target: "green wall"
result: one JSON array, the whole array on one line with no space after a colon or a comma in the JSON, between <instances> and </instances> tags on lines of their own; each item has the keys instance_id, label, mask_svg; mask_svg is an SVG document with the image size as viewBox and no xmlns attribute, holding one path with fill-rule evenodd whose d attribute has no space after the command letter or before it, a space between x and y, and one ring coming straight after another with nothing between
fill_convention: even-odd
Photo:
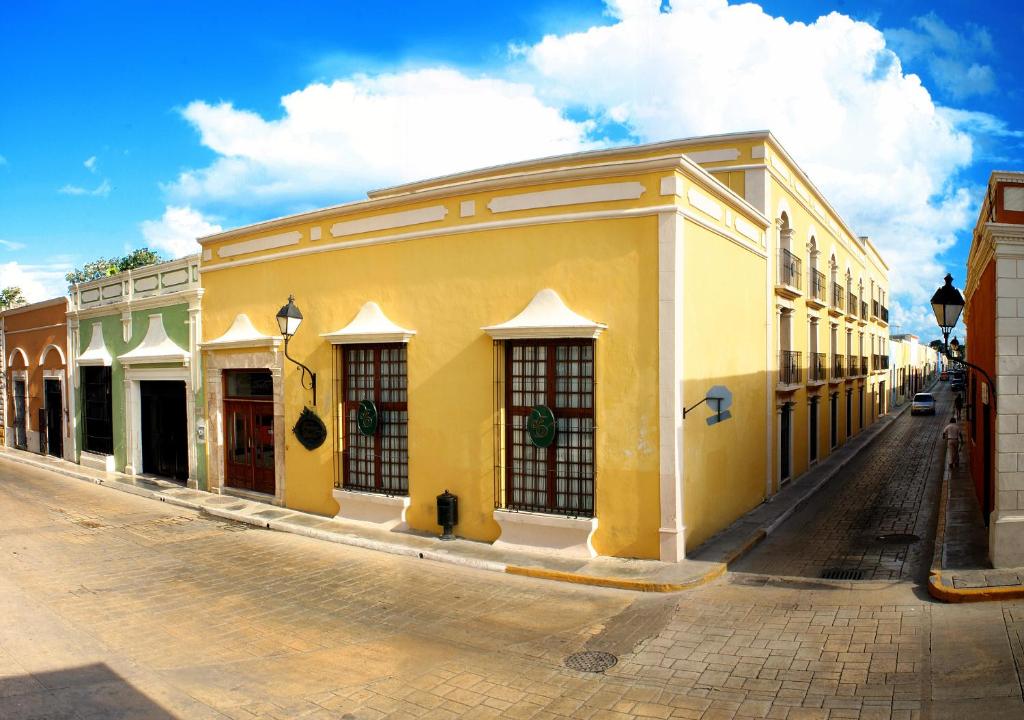
<instances>
[{"instance_id":1,"label":"green wall","mask_svg":"<svg viewBox=\"0 0 1024 720\"><path fill-rule=\"evenodd\" d=\"M175 304L164 307L132 311L132 335L128 343L123 340L121 310L112 314L82 319L79 324L79 354L85 351L90 342L97 323L101 326L105 346L112 357L111 371L112 395L113 451L117 471L123 471L127 462L126 451L127 420L125 415L124 369L117 357L139 346L144 339L149 326L149 315L162 315L164 329L171 340L184 349L189 349L188 304ZM196 456L196 481L200 489L206 490L207 486L205 445L197 445ZM79 459L83 444L83 400L80 385L76 397L75 411L77 424L76 449ZM203 383L199 382L193 389L194 411L194 422L205 418L205 402ZM164 363L139 366L155 368L178 367L177 365ZM199 362L200 358L194 355L191 362Z\"/></svg>"}]
</instances>

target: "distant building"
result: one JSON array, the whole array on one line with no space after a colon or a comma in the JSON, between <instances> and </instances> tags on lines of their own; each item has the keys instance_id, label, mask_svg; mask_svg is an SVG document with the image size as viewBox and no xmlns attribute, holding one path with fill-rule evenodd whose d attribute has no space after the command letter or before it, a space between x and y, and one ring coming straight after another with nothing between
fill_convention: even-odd
<instances>
[{"instance_id":1,"label":"distant building","mask_svg":"<svg viewBox=\"0 0 1024 720\"><path fill-rule=\"evenodd\" d=\"M914 394L928 388L936 379L941 369L941 361L938 352L929 345L922 345L916 335L907 333L890 336L889 371L889 383L891 390L890 402L893 407L901 406L912 398Z\"/></svg>"},{"instance_id":2,"label":"distant building","mask_svg":"<svg viewBox=\"0 0 1024 720\"><path fill-rule=\"evenodd\" d=\"M980 503L989 526L989 555L994 567L1016 567L1024 565L1024 172L992 172L974 231L968 262L964 317L967 328L967 360L985 371L970 370L967 391L969 414L968 435L971 469Z\"/></svg>"}]
</instances>

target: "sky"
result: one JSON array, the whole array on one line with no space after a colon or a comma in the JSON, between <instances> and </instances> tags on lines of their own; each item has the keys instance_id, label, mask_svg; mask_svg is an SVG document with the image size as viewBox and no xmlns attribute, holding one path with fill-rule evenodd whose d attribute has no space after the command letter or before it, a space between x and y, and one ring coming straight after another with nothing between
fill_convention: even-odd
<instances>
[{"instance_id":1,"label":"sky","mask_svg":"<svg viewBox=\"0 0 1024 720\"><path fill-rule=\"evenodd\" d=\"M195 237L265 219L365 197L368 190L471 168L581 150L745 130L771 129L856 233L870 236L890 265L891 329L937 337L927 300L949 271L962 289L971 234L990 171L1024 168L1024 92L1015 74L1024 56L1024 8L1002 2L998 12L966 0L770 0L743 4L719 0L520 0L514 3L215 2L136 0L127 2L6 2L0 5L0 69L0 286L19 285L31 302L63 294L65 272L86 262L149 245L168 259L198 251Z\"/></svg>"}]
</instances>

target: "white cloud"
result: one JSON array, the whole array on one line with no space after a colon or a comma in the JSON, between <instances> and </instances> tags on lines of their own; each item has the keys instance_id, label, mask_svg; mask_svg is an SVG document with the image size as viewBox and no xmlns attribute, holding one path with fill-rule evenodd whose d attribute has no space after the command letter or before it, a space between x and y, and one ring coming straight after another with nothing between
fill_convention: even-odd
<instances>
[{"instance_id":1,"label":"white cloud","mask_svg":"<svg viewBox=\"0 0 1024 720\"><path fill-rule=\"evenodd\" d=\"M936 84L954 99L959 100L975 95L986 95L996 90L996 82L993 67L980 61L993 53L993 43L990 33L982 27L968 23L962 32L955 31L934 12L912 19L913 28L886 29L885 37L904 61L910 63L920 60Z\"/></svg>"},{"instance_id":2,"label":"white cloud","mask_svg":"<svg viewBox=\"0 0 1024 720\"><path fill-rule=\"evenodd\" d=\"M210 222L199 212L187 206L167 206L161 220L148 220L140 223L140 229L149 247L163 252L175 258L199 252L199 247L196 238L222 231L221 226Z\"/></svg>"},{"instance_id":3,"label":"white cloud","mask_svg":"<svg viewBox=\"0 0 1024 720\"><path fill-rule=\"evenodd\" d=\"M58 193L75 196L86 196L105 197L109 196L112 188L108 180L104 179L96 188L90 189L79 186L69 184L65 185L58 190Z\"/></svg>"},{"instance_id":4,"label":"white cloud","mask_svg":"<svg viewBox=\"0 0 1024 720\"><path fill-rule=\"evenodd\" d=\"M35 302L66 294L67 285L64 276L73 269L70 264L66 264L56 262L38 265L15 262L0 263L0 289L12 286L20 287L28 302Z\"/></svg>"},{"instance_id":5,"label":"white cloud","mask_svg":"<svg viewBox=\"0 0 1024 720\"><path fill-rule=\"evenodd\" d=\"M0 246L6 249L11 251L18 250L25 248L25 244L23 243L1 239L0 240Z\"/></svg>"},{"instance_id":6,"label":"white cloud","mask_svg":"<svg viewBox=\"0 0 1024 720\"><path fill-rule=\"evenodd\" d=\"M283 117L272 121L227 103L212 105L199 101L188 104L183 115L200 132L201 142L221 156L208 167L184 172L166 189L177 201L224 200L241 203L304 197L318 192L336 198L361 194L374 187L532 157L573 151L593 145L586 138L591 123L568 120L557 109L540 102L531 86L492 78L472 78L452 69L438 68L369 77L361 75L327 84L313 84L282 98Z\"/></svg>"},{"instance_id":7,"label":"white cloud","mask_svg":"<svg viewBox=\"0 0 1024 720\"><path fill-rule=\"evenodd\" d=\"M885 33L836 12L807 24L770 16L757 4L729 5L726 0L678 0L670 6L658 0L605 0L609 23L574 33L547 36L534 45L515 45L501 77L473 77L448 67L349 77L327 84L315 83L282 98L283 115L275 120L225 103L193 102L182 112L217 158L207 167L187 170L165 188L176 207L216 203L281 208L285 203L336 202L381 186L495 164L601 146L604 128L638 142L757 129L772 129L857 233L870 235L889 262L892 289L907 308L924 305L944 273L939 258L971 220L974 202L957 175L972 162L978 129L998 130L998 119L939 107L917 75L906 74ZM934 21L917 27L936 47L948 48L957 42ZM985 32L974 28L974 41L985 47ZM907 311L909 320L920 322L921 313Z\"/></svg>"},{"instance_id":8,"label":"white cloud","mask_svg":"<svg viewBox=\"0 0 1024 720\"><path fill-rule=\"evenodd\" d=\"M925 302L944 274L937 257L956 242L955 232L966 225L973 205L968 193L955 182L958 172L972 161L972 141L936 104L916 76L903 74L898 57L886 47L885 36L872 26L833 12L809 25L772 17L755 4L729 5L723 0L691 0L674 3L670 11L650 12L658 3L647 3L647 12L624 14L618 23L562 36L547 36L525 54L541 97L558 105L584 108L600 122L624 124L639 142L754 129L772 129L857 233L870 235L889 262L892 289L918 303Z\"/></svg>"},{"instance_id":9,"label":"white cloud","mask_svg":"<svg viewBox=\"0 0 1024 720\"><path fill-rule=\"evenodd\" d=\"M83 162L83 166L91 172L94 173L97 171L96 164L97 160L96 156L91 156Z\"/></svg>"}]
</instances>

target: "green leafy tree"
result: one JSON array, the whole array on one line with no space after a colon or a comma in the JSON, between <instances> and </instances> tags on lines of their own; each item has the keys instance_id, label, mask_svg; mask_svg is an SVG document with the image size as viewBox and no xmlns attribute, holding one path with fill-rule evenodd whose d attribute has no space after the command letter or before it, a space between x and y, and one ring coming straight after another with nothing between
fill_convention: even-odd
<instances>
[{"instance_id":1,"label":"green leafy tree","mask_svg":"<svg viewBox=\"0 0 1024 720\"><path fill-rule=\"evenodd\" d=\"M162 261L161 255L146 247L144 247L133 251L124 256L107 258L102 257L84 264L84 266L66 274L65 278L69 285L80 284L128 270L151 265Z\"/></svg>"},{"instance_id":2,"label":"green leafy tree","mask_svg":"<svg viewBox=\"0 0 1024 720\"><path fill-rule=\"evenodd\" d=\"M7 309L21 306L28 303L20 287L14 286L9 286L0 290L0 309Z\"/></svg>"}]
</instances>

